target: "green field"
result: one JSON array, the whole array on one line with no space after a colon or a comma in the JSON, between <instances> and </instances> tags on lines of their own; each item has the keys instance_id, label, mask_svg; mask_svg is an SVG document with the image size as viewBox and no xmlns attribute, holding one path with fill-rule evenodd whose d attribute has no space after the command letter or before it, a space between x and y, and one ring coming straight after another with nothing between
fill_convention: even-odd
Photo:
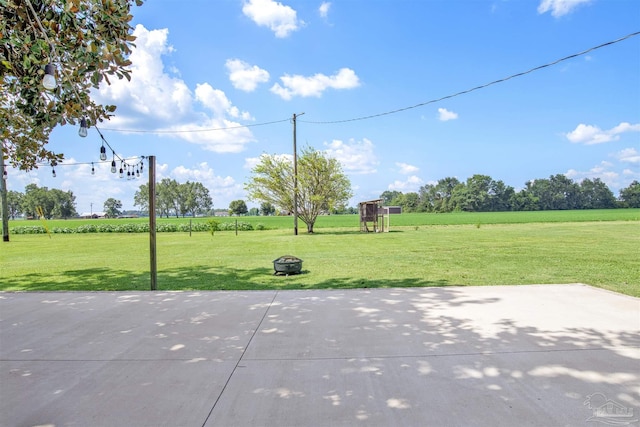
<instances>
[{"instance_id":1,"label":"green field","mask_svg":"<svg viewBox=\"0 0 640 427\"><path fill-rule=\"evenodd\" d=\"M493 224L506 224L560 222L611 221L640 221L640 209L607 209L603 210L545 211L524 212L482 212L478 213L456 212L443 214L423 213L407 213L399 215L391 215L390 222L392 227L440 225ZM289 216L247 216L243 217L212 217L218 222L246 222L253 225L262 224L268 229L293 229L293 218ZM114 224L148 222L148 218L127 219L103 219L91 220L81 219L59 220L46 220L47 227L72 228L87 224L103 223ZM335 228L346 228L351 227L355 230L359 229L359 215L328 215L330 216L319 216L314 229ZM171 218L157 218L157 223L173 223L206 222L211 218ZM36 226L44 224L36 220L16 220L10 222L10 227L21 226ZM305 231L305 225L300 220L299 227L300 231Z\"/></svg>"},{"instance_id":2,"label":"green field","mask_svg":"<svg viewBox=\"0 0 640 427\"><path fill-rule=\"evenodd\" d=\"M263 224L270 230L240 232L192 233L158 233L158 289L163 290L245 289L289 289L522 284L584 283L635 296L640 296L640 209L620 209L601 211L520 212L475 214L407 214L392 216L390 233L360 233L357 215L319 217L315 235L304 234L304 224L300 223L301 235L293 236L291 217L241 217L240 221ZM0 290L11 291L148 290L150 286L149 271L149 238L147 234L90 233L85 234L12 235L10 243L0 243ZM303 258L303 275L274 276L272 261L285 253ZM96 220L48 221L48 226L72 227ZM37 225L39 221L13 221L10 226ZM180 218L160 221L190 221ZM235 218L218 218L223 221L235 221ZM129 218L111 221L134 221Z\"/></svg>"}]
</instances>

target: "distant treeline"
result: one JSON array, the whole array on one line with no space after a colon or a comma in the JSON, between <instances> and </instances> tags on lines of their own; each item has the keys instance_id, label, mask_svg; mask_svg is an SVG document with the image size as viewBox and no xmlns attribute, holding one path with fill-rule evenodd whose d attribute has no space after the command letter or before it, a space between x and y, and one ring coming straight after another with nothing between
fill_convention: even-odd
<instances>
[{"instance_id":1,"label":"distant treeline","mask_svg":"<svg viewBox=\"0 0 640 427\"><path fill-rule=\"evenodd\" d=\"M584 179L579 184L561 174L557 174L545 179L538 179L526 182L526 187L518 192L512 187L485 175L475 175L462 182L455 178L450 177L439 180L436 184L423 185L418 192L385 191L380 196L385 206L401 206L404 212L451 212L456 211L477 212L524 211L629 208L640 208L640 182L634 181L627 187L622 189L617 200L610 188L599 179Z\"/></svg>"}]
</instances>

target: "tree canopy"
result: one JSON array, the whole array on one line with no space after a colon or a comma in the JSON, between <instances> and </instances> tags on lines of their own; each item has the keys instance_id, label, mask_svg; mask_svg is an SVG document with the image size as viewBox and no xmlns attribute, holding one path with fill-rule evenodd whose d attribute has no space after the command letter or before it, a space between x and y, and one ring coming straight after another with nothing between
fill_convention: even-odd
<instances>
[{"instance_id":1,"label":"tree canopy","mask_svg":"<svg viewBox=\"0 0 640 427\"><path fill-rule=\"evenodd\" d=\"M440 180L435 184L427 184L420 188L419 193L411 192L384 191L380 196L387 205L397 205L402 207L404 212L440 212L463 211L475 212L587 209L605 209L623 206L634 207L634 182L628 188L620 190L620 203L618 203L610 189L599 178L585 179L578 183L561 174L553 175L546 179L538 179L527 182L525 187L517 193L513 187L493 179L489 176L476 174L462 182L455 178L448 177Z\"/></svg>"},{"instance_id":2,"label":"tree canopy","mask_svg":"<svg viewBox=\"0 0 640 427\"><path fill-rule=\"evenodd\" d=\"M122 208L122 201L112 198L108 198L103 205L104 210L107 218L117 218L121 213L120 209Z\"/></svg>"},{"instance_id":3,"label":"tree canopy","mask_svg":"<svg viewBox=\"0 0 640 427\"><path fill-rule=\"evenodd\" d=\"M337 159L328 157L325 153L316 150L311 147L306 147L302 152L298 160L298 216L307 226L307 231L312 234L315 221L320 213L331 212L335 206L345 203L352 195L351 184ZM287 157L263 154L259 162L252 170L253 175L245 187L251 200L272 204L287 212L294 212L294 169L292 160Z\"/></svg>"},{"instance_id":4,"label":"tree canopy","mask_svg":"<svg viewBox=\"0 0 640 427\"><path fill-rule=\"evenodd\" d=\"M46 187L39 187L35 184L30 184L25 187L25 194L21 196L21 203L20 210L28 217L37 217L37 211L41 208L46 218L69 218L77 216L75 205L75 197L71 191L64 192L58 189L49 189Z\"/></svg>"},{"instance_id":5,"label":"tree canopy","mask_svg":"<svg viewBox=\"0 0 640 427\"><path fill-rule=\"evenodd\" d=\"M11 164L25 170L34 169L39 161L58 162L64 157L64 153L54 153L46 148L50 133L56 125L77 124L83 117L91 125L109 118L116 109L113 105L99 105L90 98L90 89L99 87L102 82L110 83L109 77L129 79L131 62L127 59L135 38L132 34L130 10L133 0L2 0L0 27L0 75L2 82L0 97L0 139L5 147L5 155ZM46 90L42 83L46 65L52 65L57 85L51 90ZM134 0L138 7L143 0Z\"/></svg>"},{"instance_id":6,"label":"tree canopy","mask_svg":"<svg viewBox=\"0 0 640 427\"><path fill-rule=\"evenodd\" d=\"M238 216L247 214L248 210L246 203L242 200L235 200L231 202L230 201L229 210L229 214Z\"/></svg>"},{"instance_id":7,"label":"tree canopy","mask_svg":"<svg viewBox=\"0 0 640 427\"><path fill-rule=\"evenodd\" d=\"M165 178L156 184L156 212L160 217L164 216L168 217L172 212L177 217L181 215L191 214L193 216L210 211L213 205L208 189L201 182L192 182L188 181L183 184L169 178ZM139 207L143 211L149 211L149 184L144 184L139 187L134 196L134 205Z\"/></svg>"}]
</instances>

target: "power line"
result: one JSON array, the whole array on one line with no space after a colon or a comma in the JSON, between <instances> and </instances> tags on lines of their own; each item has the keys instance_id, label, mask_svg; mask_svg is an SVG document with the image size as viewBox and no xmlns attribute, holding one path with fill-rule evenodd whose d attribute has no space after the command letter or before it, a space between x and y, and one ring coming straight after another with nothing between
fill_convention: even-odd
<instances>
[{"instance_id":1,"label":"power line","mask_svg":"<svg viewBox=\"0 0 640 427\"><path fill-rule=\"evenodd\" d=\"M376 114L341 120L325 121L316 121L300 120L301 122L313 124L336 124L370 119L402 112L412 109L439 102L476 91L496 84L505 82L509 80L529 74L542 69L556 65L561 62L581 56L593 51L625 40L640 34L640 31L626 35L618 39L601 44L578 53L567 56L549 63L532 68L526 71L514 74L485 84L436 99L431 100L414 105Z\"/></svg>"},{"instance_id":2,"label":"power line","mask_svg":"<svg viewBox=\"0 0 640 427\"><path fill-rule=\"evenodd\" d=\"M196 133L203 132L221 131L262 126L280 123L289 121L292 119L289 118L278 120L253 124L241 125L217 128L196 129L180 130L143 130L125 129L107 128L103 128L103 131L107 131L127 133L139 133L162 134Z\"/></svg>"}]
</instances>

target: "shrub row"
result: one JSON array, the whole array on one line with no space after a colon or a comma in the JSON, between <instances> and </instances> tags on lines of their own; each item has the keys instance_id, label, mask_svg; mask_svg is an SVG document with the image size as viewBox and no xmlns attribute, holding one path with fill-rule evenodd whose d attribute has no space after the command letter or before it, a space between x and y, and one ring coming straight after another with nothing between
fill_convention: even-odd
<instances>
[{"instance_id":1,"label":"shrub row","mask_svg":"<svg viewBox=\"0 0 640 427\"><path fill-rule=\"evenodd\" d=\"M61 234L92 233L144 233L149 232L149 224L145 223L136 224L128 223L123 224L91 224L79 226L75 228L59 227L54 227L50 229L50 233ZM180 224L156 224L156 232L187 232L191 231L196 232L211 231L211 224L198 222L191 225L182 223ZM18 226L10 229L13 234L46 234L46 229L42 226ZM238 231L266 230L266 227L262 224L258 224L254 227L252 224L244 222L238 222L237 227ZM214 223L215 231L236 231L236 224L233 222Z\"/></svg>"}]
</instances>

